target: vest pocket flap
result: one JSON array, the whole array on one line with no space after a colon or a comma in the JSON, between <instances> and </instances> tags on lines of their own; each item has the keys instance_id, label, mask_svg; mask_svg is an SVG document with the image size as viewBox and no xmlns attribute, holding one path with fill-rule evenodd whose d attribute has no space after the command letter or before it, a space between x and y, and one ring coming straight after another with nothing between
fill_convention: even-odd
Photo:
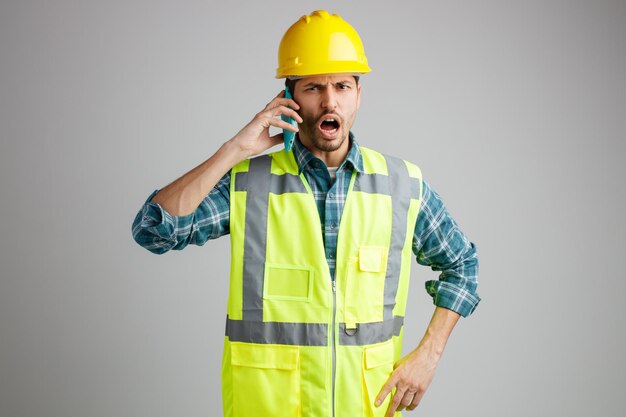
<instances>
[{"instance_id":1,"label":"vest pocket flap","mask_svg":"<svg viewBox=\"0 0 626 417\"><path fill-rule=\"evenodd\" d=\"M393 363L394 359L394 347L390 340L380 345L369 347L365 349L365 368L370 369L378 367L386 364Z\"/></svg>"},{"instance_id":2,"label":"vest pocket flap","mask_svg":"<svg viewBox=\"0 0 626 417\"><path fill-rule=\"evenodd\" d=\"M286 346L247 344L233 343L231 346L231 365L237 366L267 369L294 370L298 369L299 359L299 350L297 346Z\"/></svg>"},{"instance_id":3,"label":"vest pocket flap","mask_svg":"<svg viewBox=\"0 0 626 417\"><path fill-rule=\"evenodd\" d=\"M359 270L367 272L382 272L385 264L384 260L386 255L387 248L380 246L361 246L359 249Z\"/></svg>"}]
</instances>

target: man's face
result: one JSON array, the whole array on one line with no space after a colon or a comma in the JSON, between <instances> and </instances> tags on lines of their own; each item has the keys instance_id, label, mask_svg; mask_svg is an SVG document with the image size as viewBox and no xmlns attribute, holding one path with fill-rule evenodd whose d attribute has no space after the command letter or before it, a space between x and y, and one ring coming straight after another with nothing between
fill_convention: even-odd
<instances>
[{"instance_id":1,"label":"man's face","mask_svg":"<svg viewBox=\"0 0 626 417\"><path fill-rule=\"evenodd\" d=\"M356 83L355 78L351 74L341 75L329 75L311 76L298 80L295 86L294 99L300 106L299 115L303 118L303 123L299 124L299 135L303 143L323 152L331 152L349 146L349 132L355 119L360 103L360 97L361 85Z\"/></svg>"}]
</instances>

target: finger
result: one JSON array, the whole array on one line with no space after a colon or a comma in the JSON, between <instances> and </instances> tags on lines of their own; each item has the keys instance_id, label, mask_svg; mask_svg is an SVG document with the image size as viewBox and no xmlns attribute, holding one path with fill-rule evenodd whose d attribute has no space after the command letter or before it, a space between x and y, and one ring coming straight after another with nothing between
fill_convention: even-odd
<instances>
[{"instance_id":1,"label":"finger","mask_svg":"<svg viewBox=\"0 0 626 417\"><path fill-rule=\"evenodd\" d=\"M268 125L270 125L278 128L283 129L289 130L295 132L299 132L298 126L290 123L288 123L280 119L276 118L272 118L268 119Z\"/></svg>"},{"instance_id":2,"label":"finger","mask_svg":"<svg viewBox=\"0 0 626 417\"><path fill-rule=\"evenodd\" d=\"M285 115L294 119L299 123L303 123L303 120L298 113L294 110L288 107L282 106L278 107L273 110L273 116Z\"/></svg>"},{"instance_id":3,"label":"finger","mask_svg":"<svg viewBox=\"0 0 626 417\"><path fill-rule=\"evenodd\" d=\"M282 97L276 97L265 106L264 110L267 110L275 108L279 106L283 106L293 108L291 109L299 110L300 106L292 99L290 99Z\"/></svg>"},{"instance_id":4,"label":"finger","mask_svg":"<svg viewBox=\"0 0 626 417\"><path fill-rule=\"evenodd\" d=\"M296 110L299 110L300 108L299 104L292 99L286 98L277 98L279 99L275 99L277 104L282 106L289 107Z\"/></svg>"},{"instance_id":5,"label":"finger","mask_svg":"<svg viewBox=\"0 0 626 417\"><path fill-rule=\"evenodd\" d=\"M284 137L283 133L279 133L270 137L269 138L270 142L272 143L270 147L272 147L283 143L284 139Z\"/></svg>"},{"instance_id":6,"label":"finger","mask_svg":"<svg viewBox=\"0 0 626 417\"><path fill-rule=\"evenodd\" d=\"M267 109L257 114L255 118L260 119L272 118L283 115L290 117L294 119L299 123L303 123L303 120L298 113L294 110L288 107L284 106L280 106L268 109Z\"/></svg>"},{"instance_id":7,"label":"finger","mask_svg":"<svg viewBox=\"0 0 626 417\"><path fill-rule=\"evenodd\" d=\"M386 415L386 417L393 417L393 416L396 411L400 411L399 407L401 404L402 398L404 397L405 391L402 391L398 388L397 387L395 395L393 395L392 399L389 405Z\"/></svg>"},{"instance_id":8,"label":"finger","mask_svg":"<svg viewBox=\"0 0 626 417\"><path fill-rule=\"evenodd\" d=\"M407 408L411 405L414 398L415 394L414 392L407 391L402 398L398 407L398 411L402 411L403 409Z\"/></svg>"},{"instance_id":9,"label":"finger","mask_svg":"<svg viewBox=\"0 0 626 417\"><path fill-rule=\"evenodd\" d=\"M376 398L375 405L377 407L378 407L383 403L385 399L391 392L395 386L396 382L392 375L383 386Z\"/></svg>"},{"instance_id":10,"label":"finger","mask_svg":"<svg viewBox=\"0 0 626 417\"><path fill-rule=\"evenodd\" d=\"M386 412L385 417L393 417L395 413L397 410L397 404L395 405L394 406L393 402L390 402Z\"/></svg>"},{"instance_id":11,"label":"finger","mask_svg":"<svg viewBox=\"0 0 626 417\"><path fill-rule=\"evenodd\" d=\"M424 393L424 391L422 391L417 393L416 393L410 405L408 407L407 405L407 410L411 411L415 409L419 404Z\"/></svg>"},{"instance_id":12,"label":"finger","mask_svg":"<svg viewBox=\"0 0 626 417\"><path fill-rule=\"evenodd\" d=\"M284 99L282 100L287 100L287 106L296 110L298 110L300 109L300 105L292 99Z\"/></svg>"},{"instance_id":13,"label":"finger","mask_svg":"<svg viewBox=\"0 0 626 417\"><path fill-rule=\"evenodd\" d=\"M278 93L279 94L272 99L272 100L267 103L263 110L264 111L268 110L272 108L276 107L277 100L278 100L284 97L284 90L282 90Z\"/></svg>"},{"instance_id":14,"label":"finger","mask_svg":"<svg viewBox=\"0 0 626 417\"><path fill-rule=\"evenodd\" d=\"M297 107L299 109L300 106L292 99L286 99L284 100L289 100L289 106L293 108L295 108ZM277 98L284 98L285 94L285 89L281 89L279 93L276 97ZM293 92L292 93L293 95Z\"/></svg>"}]
</instances>

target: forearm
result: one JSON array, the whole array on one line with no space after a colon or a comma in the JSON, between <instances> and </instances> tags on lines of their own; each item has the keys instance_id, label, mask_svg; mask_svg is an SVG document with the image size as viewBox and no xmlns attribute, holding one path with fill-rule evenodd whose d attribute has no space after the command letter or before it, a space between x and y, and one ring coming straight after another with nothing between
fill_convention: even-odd
<instances>
[{"instance_id":1,"label":"forearm","mask_svg":"<svg viewBox=\"0 0 626 417\"><path fill-rule=\"evenodd\" d=\"M172 215L177 216L184 216L192 213L222 177L227 172L239 162L247 157L247 154L231 141L228 141L213 155L207 160L162 189L153 197L152 201L159 204L162 208Z\"/></svg>"},{"instance_id":2,"label":"forearm","mask_svg":"<svg viewBox=\"0 0 626 417\"><path fill-rule=\"evenodd\" d=\"M277 96L242 129L230 140L223 145L216 153L207 160L181 177L159 191L152 200L173 216L185 216L194 212L204 198L217 183L222 176L238 163L251 156L256 155L282 142L282 133L270 137L268 129L272 126L297 132L298 128L280 119L281 114L294 118L297 122L302 123L302 118L295 112L300 107L295 101L284 97L284 90L281 90Z\"/></svg>"},{"instance_id":3,"label":"forearm","mask_svg":"<svg viewBox=\"0 0 626 417\"><path fill-rule=\"evenodd\" d=\"M456 324L461 316L457 313L449 309L441 307L436 307L432 317L423 337L416 349L422 349L434 362L435 367L442 355L447 342Z\"/></svg>"},{"instance_id":4,"label":"forearm","mask_svg":"<svg viewBox=\"0 0 626 417\"><path fill-rule=\"evenodd\" d=\"M302 124L302 119L294 109L299 109L298 104L291 99L284 98L284 89L240 131L207 160L165 187L149 198L135 218L132 228L133 237L142 246L155 253L163 253L171 249L181 249L190 243L201 245L208 239L219 237L229 232L229 193L230 179L229 170L245 159L263 152L283 141L282 133L272 136L268 135L270 126L297 132L298 128L280 119L282 115L290 116Z\"/></svg>"}]
</instances>

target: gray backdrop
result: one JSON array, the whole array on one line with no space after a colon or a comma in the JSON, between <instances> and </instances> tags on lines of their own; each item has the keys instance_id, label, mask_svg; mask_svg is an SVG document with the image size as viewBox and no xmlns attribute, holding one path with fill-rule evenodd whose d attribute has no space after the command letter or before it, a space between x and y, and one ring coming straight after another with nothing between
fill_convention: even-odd
<instances>
[{"instance_id":1,"label":"gray backdrop","mask_svg":"<svg viewBox=\"0 0 626 417\"><path fill-rule=\"evenodd\" d=\"M480 252L481 268L479 291L483 301L473 316L458 323L435 378L419 409L408 416L623 416L626 375L625 309L626 167L626 5L624 1L461 1L291 2L127 1L43 1L1 0L0 15L0 417L66 417L215 416L221 413L219 374L227 293L229 238L157 257L140 247L131 238L130 224L146 197L209 157L280 90L282 83L274 78L277 46L285 29L301 15L322 7L341 14L359 30L373 71L363 78L362 106L353 130L362 144L416 162ZM436 273L419 266L414 268L404 350L416 346L434 308L422 285Z\"/></svg>"}]
</instances>

